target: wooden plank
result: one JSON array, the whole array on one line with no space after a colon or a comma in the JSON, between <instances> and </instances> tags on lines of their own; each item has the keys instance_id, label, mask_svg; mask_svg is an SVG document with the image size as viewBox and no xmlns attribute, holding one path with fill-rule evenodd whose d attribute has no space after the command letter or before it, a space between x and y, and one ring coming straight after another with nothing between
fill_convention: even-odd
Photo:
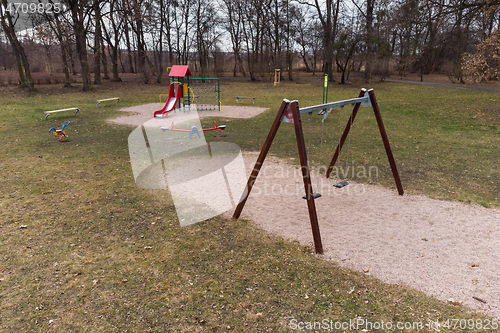
<instances>
[{"instance_id":1,"label":"wooden plank","mask_svg":"<svg viewBox=\"0 0 500 333\"><path fill-rule=\"evenodd\" d=\"M371 102L378 126L389 162L393 175L399 195L403 195L404 191L401 182L392 151L381 115L379 107L374 94L373 89L368 90L369 97Z\"/></svg>"},{"instance_id":2,"label":"wooden plank","mask_svg":"<svg viewBox=\"0 0 500 333\"><path fill-rule=\"evenodd\" d=\"M322 243L315 204L310 175L308 166L306 149L299 110L298 102L294 100L290 105L292 111L297 142L300 161L308 208L315 249L316 254L323 254L323 250Z\"/></svg>"},{"instance_id":3,"label":"wooden plank","mask_svg":"<svg viewBox=\"0 0 500 333\"><path fill-rule=\"evenodd\" d=\"M118 97L114 97L116 98L110 98L97 100L96 103L97 101L96 108L97 108L100 103L105 101L109 101L116 100L116 105L118 105L118 103L121 99Z\"/></svg>"},{"instance_id":4,"label":"wooden plank","mask_svg":"<svg viewBox=\"0 0 500 333\"><path fill-rule=\"evenodd\" d=\"M279 128L281 121L280 122L281 117L289 105L289 102L284 100L271 127L254 167L248 180L245 190L242 195L233 215L233 219L238 219L241 213L251 191L264 161L271 146L275 136Z\"/></svg>"},{"instance_id":5,"label":"wooden plank","mask_svg":"<svg viewBox=\"0 0 500 333\"><path fill-rule=\"evenodd\" d=\"M253 99L253 104L255 104L256 97L251 97L239 96L235 96L235 97L237 100L237 104L239 104L239 99Z\"/></svg>"},{"instance_id":6,"label":"wooden plank","mask_svg":"<svg viewBox=\"0 0 500 333\"><path fill-rule=\"evenodd\" d=\"M53 113L63 112L76 110L75 115L81 110L78 108L67 108L65 109L61 109L48 111L44 111L45 115L46 114L45 118L46 120L48 116Z\"/></svg>"}]
</instances>

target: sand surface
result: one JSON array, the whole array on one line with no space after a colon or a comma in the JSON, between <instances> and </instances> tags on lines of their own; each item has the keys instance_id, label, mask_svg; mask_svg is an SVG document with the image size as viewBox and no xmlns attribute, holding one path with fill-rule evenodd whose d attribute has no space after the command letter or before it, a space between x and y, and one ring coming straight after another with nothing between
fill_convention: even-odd
<instances>
[{"instance_id":1,"label":"sand surface","mask_svg":"<svg viewBox=\"0 0 500 333\"><path fill-rule=\"evenodd\" d=\"M150 103L150 104L121 108L120 111L125 111L130 113L111 120L113 122L121 124L134 125L138 125L138 126L151 119L154 112L158 110L160 106L159 103ZM199 111L198 114L200 118L214 116L234 118L249 118L265 111L267 108L244 106L228 106L222 105L220 112L218 111ZM170 113L169 117L167 118L175 120L176 116L178 118L182 116L182 112Z\"/></svg>"},{"instance_id":2,"label":"sand surface","mask_svg":"<svg viewBox=\"0 0 500 333\"><path fill-rule=\"evenodd\" d=\"M323 257L355 270L371 275L385 282L406 284L444 301L451 299L462 302L466 306L500 319L500 211L463 203L436 200L417 195L398 196L397 191L376 186L353 183L339 190L331 186L339 180L320 179L313 174L313 185L319 184L319 191L323 196L315 201L324 251ZM298 168L298 158L291 163L272 157L268 157L240 217L250 219L265 230L314 248L306 201L301 198L304 194L302 179ZM150 119L159 104L150 104L122 109L135 114L122 116L112 121L125 124L139 125ZM222 112L207 111L199 112L200 116L242 117L247 118L262 112L265 108L223 106ZM257 159L258 153L243 154L248 173Z\"/></svg>"},{"instance_id":3,"label":"sand surface","mask_svg":"<svg viewBox=\"0 0 500 333\"><path fill-rule=\"evenodd\" d=\"M317 175L312 174L313 185L320 184L319 191L322 196L315 200L325 259L334 261L344 266L373 276L387 283L403 283L445 301L451 300L462 301L463 305L500 319L500 211L458 202L441 201L418 195L398 195L397 191L378 186L352 183L340 190L332 186L339 180L321 178L317 183ZM312 234L306 201L301 198L305 193L302 179L297 165L291 165L272 157L267 159L240 217L252 220L265 230L299 242L314 249ZM252 169L259 154L245 154L247 171ZM472 297L477 297L487 303L483 303Z\"/></svg>"}]
</instances>

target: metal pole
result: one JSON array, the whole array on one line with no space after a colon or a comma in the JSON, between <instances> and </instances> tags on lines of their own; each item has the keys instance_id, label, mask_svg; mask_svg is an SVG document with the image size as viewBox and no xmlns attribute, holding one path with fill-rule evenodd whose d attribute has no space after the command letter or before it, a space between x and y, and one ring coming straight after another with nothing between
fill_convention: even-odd
<instances>
[{"instance_id":1,"label":"metal pole","mask_svg":"<svg viewBox=\"0 0 500 333\"><path fill-rule=\"evenodd\" d=\"M329 103L328 102L328 74L324 74L324 78L323 93L323 104Z\"/></svg>"},{"instance_id":2,"label":"metal pole","mask_svg":"<svg viewBox=\"0 0 500 333\"><path fill-rule=\"evenodd\" d=\"M220 94L220 81L217 77L216 81L217 79L217 104L219 108L219 112L221 112Z\"/></svg>"}]
</instances>

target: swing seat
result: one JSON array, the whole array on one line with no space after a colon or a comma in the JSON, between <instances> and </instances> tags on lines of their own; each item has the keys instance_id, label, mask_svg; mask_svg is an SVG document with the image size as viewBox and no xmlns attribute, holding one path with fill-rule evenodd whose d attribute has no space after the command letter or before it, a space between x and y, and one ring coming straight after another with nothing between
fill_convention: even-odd
<instances>
[{"instance_id":1,"label":"swing seat","mask_svg":"<svg viewBox=\"0 0 500 333\"><path fill-rule=\"evenodd\" d=\"M333 185L333 186L337 188L342 188L350 184L346 181L342 181L340 182Z\"/></svg>"},{"instance_id":2,"label":"swing seat","mask_svg":"<svg viewBox=\"0 0 500 333\"><path fill-rule=\"evenodd\" d=\"M317 199L317 198L321 197L321 194L319 193L313 193L313 199ZM307 199L307 195L305 195L301 198L306 199Z\"/></svg>"}]
</instances>

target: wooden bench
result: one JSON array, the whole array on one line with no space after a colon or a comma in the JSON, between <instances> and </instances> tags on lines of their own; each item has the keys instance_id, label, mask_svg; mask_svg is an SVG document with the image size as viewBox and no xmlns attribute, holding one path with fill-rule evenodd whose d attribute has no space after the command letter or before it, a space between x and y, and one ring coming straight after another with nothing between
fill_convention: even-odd
<instances>
[{"instance_id":1,"label":"wooden bench","mask_svg":"<svg viewBox=\"0 0 500 333\"><path fill-rule=\"evenodd\" d=\"M116 100L116 105L118 105L118 103L120 100L120 98L116 97L114 98L110 98L97 100L96 109L100 103L105 101L109 101Z\"/></svg>"},{"instance_id":2,"label":"wooden bench","mask_svg":"<svg viewBox=\"0 0 500 333\"><path fill-rule=\"evenodd\" d=\"M44 111L45 115L46 113L45 120L46 120L49 115L53 113L69 111L73 111L76 110L75 115L81 110L78 108L65 108L67 109L63 109L48 111Z\"/></svg>"},{"instance_id":3,"label":"wooden bench","mask_svg":"<svg viewBox=\"0 0 500 333\"><path fill-rule=\"evenodd\" d=\"M253 104L255 104L256 97L249 97L235 96L235 97L237 100L237 104L239 104L239 100L242 99L253 99Z\"/></svg>"}]
</instances>

